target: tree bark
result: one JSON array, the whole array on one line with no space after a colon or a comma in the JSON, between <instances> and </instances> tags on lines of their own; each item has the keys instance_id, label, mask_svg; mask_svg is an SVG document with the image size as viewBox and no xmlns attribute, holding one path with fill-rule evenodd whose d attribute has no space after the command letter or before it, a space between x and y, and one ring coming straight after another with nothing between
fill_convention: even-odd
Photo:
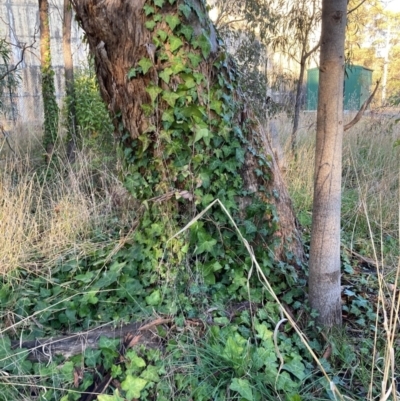
<instances>
[{"instance_id":1,"label":"tree bark","mask_svg":"<svg viewBox=\"0 0 400 401\"><path fill-rule=\"evenodd\" d=\"M58 355L63 355L66 359L79 354L84 354L87 349L97 349L100 338L104 337L116 339L121 339L129 335L135 340L135 345L143 344L150 347L159 345L160 339L153 331L156 326L169 323L171 319L158 319L152 322L143 323L137 322L126 324L115 328L111 324L100 328L96 328L85 332L73 333L63 336L25 341L13 340L11 343L13 349L17 349L21 348L29 351L28 359L37 362L48 362Z\"/></svg>"},{"instance_id":2,"label":"tree bark","mask_svg":"<svg viewBox=\"0 0 400 401\"><path fill-rule=\"evenodd\" d=\"M311 307L319 312L317 320L320 324L327 327L341 324L340 252L340 219L341 197L342 151L343 125L343 90L345 58L344 53L344 48L346 21L347 0L324 0L322 6L322 20L319 87L317 117L317 130L313 213L309 269L309 294Z\"/></svg>"},{"instance_id":3,"label":"tree bark","mask_svg":"<svg viewBox=\"0 0 400 401\"><path fill-rule=\"evenodd\" d=\"M91 52L94 56L101 94L114 118L115 125L127 131L122 137L131 165L139 166L134 173L135 196L142 201L172 202L180 218L191 219L205 196L218 197L224 202L237 179L241 180L243 186L239 196L234 196L244 220L244 211L257 197L271 208L262 217L265 227L271 228L279 218L279 227L268 241L280 243L274 249L276 259L286 260L292 255L298 260L302 260L302 247L288 193L270 148L264 150L263 128L255 120L235 86L237 78L236 67L220 47L217 33L209 18L202 0L189 2L136 0L73 0L75 11L88 40ZM220 161L226 165L233 161L232 156L216 157L220 150L239 140L241 149L237 148L236 155L243 153L243 157L233 173L218 175L213 167ZM175 196L185 194L185 205L176 201ZM171 148L177 137L181 138L178 151ZM260 167L264 162L268 163L268 168Z\"/></svg>"},{"instance_id":4,"label":"tree bark","mask_svg":"<svg viewBox=\"0 0 400 401\"><path fill-rule=\"evenodd\" d=\"M70 0L64 0L63 17L63 51L65 75L65 81L67 101L67 124L68 128L67 155L69 161L74 163L77 144L77 134L76 117L75 104L74 81L74 77L73 60L71 46L72 7L70 1Z\"/></svg>"},{"instance_id":5,"label":"tree bark","mask_svg":"<svg viewBox=\"0 0 400 401\"><path fill-rule=\"evenodd\" d=\"M51 63L50 37L49 16L49 7L48 0L39 0L40 39L41 70L42 80L42 92L44 112L44 133L43 142L46 153L46 159L48 163L51 158L57 134L58 126L58 108L55 95L54 72Z\"/></svg>"}]
</instances>

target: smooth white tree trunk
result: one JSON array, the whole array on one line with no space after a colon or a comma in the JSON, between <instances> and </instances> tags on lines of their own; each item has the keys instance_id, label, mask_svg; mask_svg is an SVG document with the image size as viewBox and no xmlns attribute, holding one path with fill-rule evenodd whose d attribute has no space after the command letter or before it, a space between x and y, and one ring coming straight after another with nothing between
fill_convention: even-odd
<instances>
[{"instance_id":1,"label":"smooth white tree trunk","mask_svg":"<svg viewBox=\"0 0 400 401\"><path fill-rule=\"evenodd\" d=\"M317 118L317 129L313 215L309 270L309 294L311 307L319 312L317 323L327 327L341 324L340 253L340 221L341 199L342 149L343 125L343 89L345 60L344 50L347 4L347 0L322 0L322 22L318 105Z\"/></svg>"}]
</instances>

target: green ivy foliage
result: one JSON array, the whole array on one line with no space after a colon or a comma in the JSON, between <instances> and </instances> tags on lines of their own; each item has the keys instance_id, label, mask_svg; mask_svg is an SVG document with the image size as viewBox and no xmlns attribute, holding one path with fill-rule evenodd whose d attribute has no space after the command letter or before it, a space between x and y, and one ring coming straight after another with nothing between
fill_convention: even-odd
<instances>
[{"instance_id":1,"label":"green ivy foliage","mask_svg":"<svg viewBox=\"0 0 400 401\"><path fill-rule=\"evenodd\" d=\"M108 154L112 153L113 147L113 137L114 127L106 107L101 98L96 77L92 65L89 68L78 71L75 75L74 82L75 109L77 124L79 132L79 136L84 145L96 150L100 154ZM67 99L68 103L72 99Z\"/></svg>"},{"instance_id":2,"label":"green ivy foliage","mask_svg":"<svg viewBox=\"0 0 400 401\"><path fill-rule=\"evenodd\" d=\"M10 97L10 103L4 100L9 96L12 96L16 90L18 86L20 81L20 77L17 70L11 71L12 65L10 65L11 50L8 44L4 39L0 39L0 106L0 110L2 113L11 114L12 116L13 110L13 105Z\"/></svg>"},{"instance_id":3,"label":"green ivy foliage","mask_svg":"<svg viewBox=\"0 0 400 401\"><path fill-rule=\"evenodd\" d=\"M252 269L252 260L226 214L216 206L179 236L173 236L196 215L217 198L223 203L253 248L261 267L279 296L296 311L302 308L302 283L290 262L274 262L274 248L278 240L274 235L280 223L271 199L279 194L269 192L270 161L261 151L254 122L249 118L239 119L244 112L238 92L238 68L224 53L212 54L209 33L205 31L197 36L187 20L194 12L200 19L206 16L189 1L151 0L144 7L157 58L157 82L148 78L148 103L141 106L152 124L135 140L127 132L122 139L127 173L125 185L142 206L138 213L138 223L128 241L116 248L115 241L83 257L72 256L60 258L49 277L27 275L24 286L7 283L0 286L0 301L4 310L13 310L19 323L33 315L36 323L30 326L29 338L40 338L62 332L81 331L103 323L136 321L157 315L170 317L178 335L171 335L161 328L158 333L164 344L163 350L139 348L127 351L123 359L119 357L118 342L101 338L98 350L90 350L65 362L60 360L31 364L21 355L26 371L39 376L38 400L79 400L80 392L89 390L96 372L111 372L114 384L98 397L98 401L192 399L198 401L211 399L223 400L228 390L236 400L261 400L280 396L295 401L311 367L304 357L304 351L297 337L283 331L273 340L274 329L281 317L277 306ZM92 92L84 84L79 95L79 78L76 86L78 123L83 124L88 112ZM127 72L127 80L153 76L155 67L150 58L144 57ZM242 175L245 168L254 169L258 187L256 192L247 191ZM211 329L189 335L187 329L189 320L210 323ZM75 369L83 367L83 375L74 388L72 383ZM85 126L90 133L100 128L97 117ZM5 361L12 360L15 354L7 343L4 347ZM279 341L283 360L278 360L274 341ZM245 162L250 155L255 164L251 168ZM1 367L13 374L13 364ZM212 72L208 67L209 57L213 57ZM240 205L243 198L249 199L247 207ZM196 342L196 349L189 342Z\"/></svg>"}]
</instances>

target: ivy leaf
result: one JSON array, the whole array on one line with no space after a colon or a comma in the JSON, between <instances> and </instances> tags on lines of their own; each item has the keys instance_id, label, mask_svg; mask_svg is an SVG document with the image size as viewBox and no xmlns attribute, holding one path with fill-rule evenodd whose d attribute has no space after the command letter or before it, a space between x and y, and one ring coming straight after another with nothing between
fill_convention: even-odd
<instances>
[{"instance_id":1,"label":"ivy leaf","mask_svg":"<svg viewBox=\"0 0 400 401\"><path fill-rule=\"evenodd\" d=\"M299 359L299 357L295 357L289 362L284 364L283 369L289 372L295 376L301 381L304 380L305 376L305 368L303 364Z\"/></svg>"},{"instance_id":2,"label":"ivy leaf","mask_svg":"<svg viewBox=\"0 0 400 401\"><path fill-rule=\"evenodd\" d=\"M175 117L174 114L173 109L168 109L164 111L162 115L162 121L164 121L172 123L175 121Z\"/></svg>"},{"instance_id":3,"label":"ivy leaf","mask_svg":"<svg viewBox=\"0 0 400 401\"><path fill-rule=\"evenodd\" d=\"M182 61L182 59L178 57L176 57L172 62L171 67L171 71L172 69L173 74L177 74L185 70L186 68Z\"/></svg>"},{"instance_id":4,"label":"ivy leaf","mask_svg":"<svg viewBox=\"0 0 400 401\"><path fill-rule=\"evenodd\" d=\"M169 84L170 78L170 77L172 74L172 69L170 68L166 68L166 69L159 73L159 77L163 79L165 83Z\"/></svg>"},{"instance_id":5,"label":"ivy leaf","mask_svg":"<svg viewBox=\"0 0 400 401\"><path fill-rule=\"evenodd\" d=\"M125 392L126 390L126 397L129 399L136 399L140 398L140 394L141 392L144 388L147 383L147 381L141 378L137 377L133 377L132 375L128 375L125 380L121 382L121 387Z\"/></svg>"},{"instance_id":6,"label":"ivy leaf","mask_svg":"<svg viewBox=\"0 0 400 401\"><path fill-rule=\"evenodd\" d=\"M173 32L176 27L176 26L180 24L180 20L178 16L169 14L170 15L167 15L165 19L168 25Z\"/></svg>"},{"instance_id":7,"label":"ivy leaf","mask_svg":"<svg viewBox=\"0 0 400 401\"><path fill-rule=\"evenodd\" d=\"M206 60L209 55L211 51L211 46L209 38L203 33L201 35L197 37L193 44L193 45L195 49L199 47L200 47L203 56Z\"/></svg>"},{"instance_id":8,"label":"ivy leaf","mask_svg":"<svg viewBox=\"0 0 400 401\"><path fill-rule=\"evenodd\" d=\"M132 79L132 78L136 77L136 75L138 71L136 68L131 68L128 73L127 76L128 79Z\"/></svg>"},{"instance_id":9,"label":"ivy leaf","mask_svg":"<svg viewBox=\"0 0 400 401\"><path fill-rule=\"evenodd\" d=\"M170 48L171 52L174 52L182 46L183 44L182 40L175 36L170 36L169 40Z\"/></svg>"},{"instance_id":10,"label":"ivy leaf","mask_svg":"<svg viewBox=\"0 0 400 401\"><path fill-rule=\"evenodd\" d=\"M191 40L193 33L193 29L191 26L187 25L182 25L180 29L179 33L183 35L188 42Z\"/></svg>"},{"instance_id":11,"label":"ivy leaf","mask_svg":"<svg viewBox=\"0 0 400 401\"><path fill-rule=\"evenodd\" d=\"M196 68L197 68L201 61L201 57L197 54L191 53L189 55L188 53L188 58L189 58L191 62L193 67Z\"/></svg>"},{"instance_id":12,"label":"ivy leaf","mask_svg":"<svg viewBox=\"0 0 400 401\"><path fill-rule=\"evenodd\" d=\"M129 350L126 354L126 360L127 358L130 362L129 366L132 373L132 367L134 372L135 371L139 370L139 368L142 368L146 366L146 363L144 359L138 356L136 352L133 350Z\"/></svg>"},{"instance_id":13,"label":"ivy leaf","mask_svg":"<svg viewBox=\"0 0 400 401\"><path fill-rule=\"evenodd\" d=\"M166 0L154 0L154 4L160 8L164 5L164 1Z\"/></svg>"},{"instance_id":14,"label":"ivy leaf","mask_svg":"<svg viewBox=\"0 0 400 401\"><path fill-rule=\"evenodd\" d=\"M153 7L148 5L144 5L143 8L145 12L145 15L148 16L155 12L155 11Z\"/></svg>"},{"instance_id":15,"label":"ivy leaf","mask_svg":"<svg viewBox=\"0 0 400 401\"><path fill-rule=\"evenodd\" d=\"M171 5L175 3L177 1L175 0L169 0L169 2Z\"/></svg>"},{"instance_id":16,"label":"ivy leaf","mask_svg":"<svg viewBox=\"0 0 400 401\"><path fill-rule=\"evenodd\" d=\"M118 388L117 390L116 388L114 395L110 395L102 394L98 395L97 400L100 401L124 401L125 399L121 397L120 397Z\"/></svg>"},{"instance_id":17,"label":"ivy leaf","mask_svg":"<svg viewBox=\"0 0 400 401\"><path fill-rule=\"evenodd\" d=\"M156 366L150 365L139 375L144 379L148 381L155 382L159 382L160 378L158 374L158 369Z\"/></svg>"},{"instance_id":18,"label":"ivy leaf","mask_svg":"<svg viewBox=\"0 0 400 401\"><path fill-rule=\"evenodd\" d=\"M258 334L257 337L261 338L263 341L267 341L272 338L273 333L269 330L267 326L263 324L256 324L255 327Z\"/></svg>"},{"instance_id":19,"label":"ivy leaf","mask_svg":"<svg viewBox=\"0 0 400 401\"><path fill-rule=\"evenodd\" d=\"M229 387L231 391L235 391L239 393L241 397L248 401L252 401L254 400L252 390L250 384L248 380L244 379L233 378L231 383Z\"/></svg>"},{"instance_id":20,"label":"ivy leaf","mask_svg":"<svg viewBox=\"0 0 400 401\"><path fill-rule=\"evenodd\" d=\"M161 295L160 290L154 290L150 295L145 298L146 302L149 306L156 306L160 304L161 300Z\"/></svg>"},{"instance_id":21,"label":"ivy leaf","mask_svg":"<svg viewBox=\"0 0 400 401\"><path fill-rule=\"evenodd\" d=\"M209 145L210 141L210 131L206 128L200 128L196 130L196 134L195 136L194 143L195 143L200 140L203 139L207 146Z\"/></svg>"},{"instance_id":22,"label":"ivy leaf","mask_svg":"<svg viewBox=\"0 0 400 401\"><path fill-rule=\"evenodd\" d=\"M244 225L246 232L246 234L250 234L255 233L257 232L257 228L251 221L247 220L244 221Z\"/></svg>"},{"instance_id":23,"label":"ivy leaf","mask_svg":"<svg viewBox=\"0 0 400 401\"><path fill-rule=\"evenodd\" d=\"M189 5L185 4L180 4L178 8L180 12L181 11L184 15L187 19L188 19L191 12L191 7Z\"/></svg>"},{"instance_id":24,"label":"ivy leaf","mask_svg":"<svg viewBox=\"0 0 400 401\"><path fill-rule=\"evenodd\" d=\"M177 99L181 96L180 95L174 92L168 91L164 91L162 97L168 104L169 106L174 107L175 104Z\"/></svg>"},{"instance_id":25,"label":"ivy leaf","mask_svg":"<svg viewBox=\"0 0 400 401\"><path fill-rule=\"evenodd\" d=\"M164 32L166 31L160 29L160 30L157 31L157 34L164 43L165 41L166 40L168 36L167 32Z\"/></svg>"},{"instance_id":26,"label":"ivy leaf","mask_svg":"<svg viewBox=\"0 0 400 401\"><path fill-rule=\"evenodd\" d=\"M142 69L144 76L148 71L153 65L152 61L150 59L146 58L142 58L138 63L138 64Z\"/></svg>"},{"instance_id":27,"label":"ivy leaf","mask_svg":"<svg viewBox=\"0 0 400 401\"><path fill-rule=\"evenodd\" d=\"M156 24L156 22L152 20L148 20L150 21L146 21L145 26L148 30L152 31L154 28Z\"/></svg>"},{"instance_id":28,"label":"ivy leaf","mask_svg":"<svg viewBox=\"0 0 400 401\"><path fill-rule=\"evenodd\" d=\"M146 88L146 91L150 96L153 103L157 97L162 91L163 90L159 87L154 85L152 85Z\"/></svg>"}]
</instances>

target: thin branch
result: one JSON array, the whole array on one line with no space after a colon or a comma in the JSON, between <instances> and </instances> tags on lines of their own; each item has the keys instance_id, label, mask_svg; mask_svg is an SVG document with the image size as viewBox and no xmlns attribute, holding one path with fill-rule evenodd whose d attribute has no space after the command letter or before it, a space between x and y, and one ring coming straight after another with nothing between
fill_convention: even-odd
<instances>
[{"instance_id":1,"label":"thin branch","mask_svg":"<svg viewBox=\"0 0 400 401\"><path fill-rule=\"evenodd\" d=\"M9 141L9 135L5 129L4 128L2 124L0 124L0 130L2 133L10 149L15 156L16 154L15 150L11 147L11 145Z\"/></svg>"},{"instance_id":2,"label":"thin branch","mask_svg":"<svg viewBox=\"0 0 400 401\"><path fill-rule=\"evenodd\" d=\"M380 83L379 79L376 83L375 89L374 90L370 96L363 104L360 109L357 113L353 120L344 126L344 131L348 130L357 123L359 122L359 121L362 117L365 111L368 107L376 93Z\"/></svg>"},{"instance_id":3,"label":"thin branch","mask_svg":"<svg viewBox=\"0 0 400 401\"><path fill-rule=\"evenodd\" d=\"M17 69L19 65L23 62L24 56L24 51L29 47L25 45L22 47L22 51L20 60L14 66L14 67L8 70L2 75L0 75L0 81L4 79L6 76L10 74Z\"/></svg>"},{"instance_id":4,"label":"thin branch","mask_svg":"<svg viewBox=\"0 0 400 401\"><path fill-rule=\"evenodd\" d=\"M352 9L347 12L347 16L348 15L357 10L362 4L366 2L366 0L362 0L359 4Z\"/></svg>"},{"instance_id":5,"label":"thin branch","mask_svg":"<svg viewBox=\"0 0 400 401\"><path fill-rule=\"evenodd\" d=\"M320 47L321 43L321 38L318 42L312 49L305 53L304 57L305 61L307 59Z\"/></svg>"}]
</instances>

